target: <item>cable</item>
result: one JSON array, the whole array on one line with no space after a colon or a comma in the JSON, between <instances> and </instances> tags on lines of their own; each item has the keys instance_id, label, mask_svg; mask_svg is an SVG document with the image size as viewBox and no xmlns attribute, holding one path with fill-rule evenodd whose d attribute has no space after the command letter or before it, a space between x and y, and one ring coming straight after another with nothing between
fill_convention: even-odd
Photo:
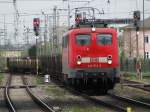
<instances>
[{"instance_id":1,"label":"cable","mask_svg":"<svg viewBox=\"0 0 150 112\"><path fill-rule=\"evenodd\" d=\"M6 24L12 24L13 25L15 23L5 23ZM0 23L5 24L3 23L5 22L0 21Z\"/></svg>"},{"instance_id":2,"label":"cable","mask_svg":"<svg viewBox=\"0 0 150 112\"><path fill-rule=\"evenodd\" d=\"M19 1L40 1L41 2L46 1L53 2L58 1L63 2L63 0L16 0Z\"/></svg>"},{"instance_id":3,"label":"cable","mask_svg":"<svg viewBox=\"0 0 150 112\"><path fill-rule=\"evenodd\" d=\"M6 1L0 1L0 3L12 3L14 2Z\"/></svg>"}]
</instances>

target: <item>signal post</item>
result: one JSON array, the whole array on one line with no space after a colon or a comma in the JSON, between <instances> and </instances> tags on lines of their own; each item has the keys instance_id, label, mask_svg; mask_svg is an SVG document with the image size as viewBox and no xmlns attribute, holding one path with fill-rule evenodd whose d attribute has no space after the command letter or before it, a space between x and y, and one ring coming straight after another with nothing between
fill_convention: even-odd
<instances>
[{"instance_id":1,"label":"signal post","mask_svg":"<svg viewBox=\"0 0 150 112\"><path fill-rule=\"evenodd\" d=\"M140 11L136 10L138 11L134 11L133 15L134 21L134 25L136 32L136 57L137 55L136 60L136 68L137 74L137 78L141 80L142 79L141 66L141 62L139 58L139 42L138 41L139 31L140 27L139 29L140 25ZM144 55L145 57L145 54Z\"/></svg>"},{"instance_id":2,"label":"signal post","mask_svg":"<svg viewBox=\"0 0 150 112\"><path fill-rule=\"evenodd\" d=\"M38 18L34 18L33 21L33 28L36 38L36 73L38 76L38 68L39 70L38 61L38 53L37 52L38 48L37 41L38 43L38 38L40 30L39 25L40 27L40 19Z\"/></svg>"}]
</instances>

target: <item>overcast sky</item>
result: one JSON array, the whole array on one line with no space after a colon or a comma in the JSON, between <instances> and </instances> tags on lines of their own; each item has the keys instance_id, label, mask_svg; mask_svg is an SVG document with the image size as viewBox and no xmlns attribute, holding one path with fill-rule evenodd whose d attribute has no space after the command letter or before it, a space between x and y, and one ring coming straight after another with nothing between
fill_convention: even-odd
<instances>
[{"instance_id":1,"label":"overcast sky","mask_svg":"<svg viewBox=\"0 0 150 112\"><path fill-rule=\"evenodd\" d=\"M99 16L99 18L131 18L134 10L141 10L142 12L142 5L143 7L142 1L144 0L109 0L111 2L109 3L107 2L108 0L71 0L70 1L71 10L72 9L76 7L89 6L91 6L97 8L100 10L102 10L103 9L105 13L104 15ZM16 0L17 2L17 7L18 11L20 14L19 20L20 30L24 26L32 28L32 21L34 17L41 17L39 18L43 19L43 16L41 15L31 15L34 14L41 14L42 11L46 13L47 13L51 14L52 12L53 7L56 6L59 8L67 8L67 6L68 2L66 1L64 2L60 0ZM14 13L13 0L0 0L0 29L2 29L4 25L4 16L5 14L6 23L8 24L6 24L8 31L9 38L12 38L13 34ZM145 0L145 17L150 17L150 0ZM63 12L59 12L64 16L61 16L61 24L67 24L67 12L61 11ZM92 1L88 3L86 2L74 2L76 1Z\"/></svg>"}]
</instances>

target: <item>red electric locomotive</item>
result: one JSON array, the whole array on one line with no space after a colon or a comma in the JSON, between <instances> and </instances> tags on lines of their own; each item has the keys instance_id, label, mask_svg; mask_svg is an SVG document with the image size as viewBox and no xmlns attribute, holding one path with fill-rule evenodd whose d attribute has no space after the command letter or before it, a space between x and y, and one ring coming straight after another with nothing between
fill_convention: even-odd
<instances>
[{"instance_id":1,"label":"red electric locomotive","mask_svg":"<svg viewBox=\"0 0 150 112\"><path fill-rule=\"evenodd\" d=\"M74 85L91 86L92 88L94 87L98 87L98 88L106 91L113 88L116 82L118 82L119 76L119 62L118 51L117 36L117 32L115 29L111 28L97 28L91 27L93 28L88 27L90 28L75 28L69 31L63 36L62 57L62 72L64 76L63 75L65 83L70 83Z\"/></svg>"},{"instance_id":2,"label":"red electric locomotive","mask_svg":"<svg viewBox=\"0 0 150 112\"><path fill-rule=\"evenodd\" d=\"M119 70L119 59L118 52L117 33L116 29L112 28L107 28L107 25L116 23L118 24L122 24L132 23L134 19L95 19L94 15L94 8L92 8L93 14L92 18L87 19L85 10L83 13L78 13L80 12L80 8L76 8L75 19L76 24L74 28L70 29L69 31L64 34L62 41L62 52L54 52L56 47L54 43L51 45L54 45L52 50L49 56L41 55L45 57L40 57L38 63L36 63L36 67L35 68L35 63L32 64L31 62L25 64L29 64L32 66L26 66L26 67L30 67L29 70L35 69L40 72L44 74L49 73L52 78L62 80L66 83L69 84L79 87L97 89L102 91L106 93L108 89L113 89L114 85L118 82L120 77ZM16 67L20 68L19 62L16 63L16 61L12 61L12 65L11 62L10 70L16 68ZM88 8L84 7L82 8L81 6L81 9L88 9L87 12L90 13L89 6ZM91 14L86 14L89 15L91 18ZM14 65L13 64L18 64L18 66ZM59 51L60 49L61 48L56 49ZM20 61L21 65L23 61ZM29 61L28 59L24 62ZM35 62L35 60L32 61ZM52 41L55 42L57 41ZM24 67L24 63L23 66ZM26 72L26 68L25 69Z\"/></svg>"}]
</instances>

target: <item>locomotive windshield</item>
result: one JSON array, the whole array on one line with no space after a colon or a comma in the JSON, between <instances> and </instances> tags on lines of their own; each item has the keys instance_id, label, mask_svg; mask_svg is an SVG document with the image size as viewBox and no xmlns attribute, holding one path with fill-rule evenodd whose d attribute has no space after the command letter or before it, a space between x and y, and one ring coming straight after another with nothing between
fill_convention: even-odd
<instances>
[{"instance_id":1,"label":"locomotive windshield","mask_svg":"<svg viewBox=\"0 0 150 112\"><path fill-rule=\"evenodd\" d=\"M112 35L110 34L98 34L96 40L98 45L111 45L112 43Z\"/></svg>"},{"instance_id":2,"label":"locomotive windshield","mask_svg":"<svg viewBox=\"0 0 150 112\"><path fill-rule=\"evenodd\" d=\"M77 35L76 38L76 43L81 46L88 45L91 43L91 36L90 35L80 34L81 35Z\"/></svg>"}]
</instances>

